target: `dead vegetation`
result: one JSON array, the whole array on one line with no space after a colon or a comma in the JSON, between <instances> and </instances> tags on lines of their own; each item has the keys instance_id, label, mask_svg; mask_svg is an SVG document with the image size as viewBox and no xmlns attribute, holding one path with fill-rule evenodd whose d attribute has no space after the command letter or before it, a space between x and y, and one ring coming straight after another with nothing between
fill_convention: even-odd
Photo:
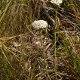
<instances>
[{"instance_id":1,"label":"dead vegetation","mask_svg":"<svg viewBox=\"0 0 80 80\"><path fill-rule=\"evenodd\" d=\"M76 69L66 48L67 45L72 54L76 57L75 54L80 55L80 13L79 8L74 5L73 0L70 0L70 4L69 5L67 1L64 7L57 7L57 16L56 14L56 10L55 6L51 4L45 0L39 1L41 0L25 0L23 1L12 1L9 6L3 18L0 23L0 66L0 72L1 70L0 76L0 80L8 80L6 79L15 80L23 80L21 79L28 80L56 80L56 76L57 76L57 80L78 80L78 73L77 76L76 76L69 67L70 64L76 71ZM49 26L47 30L43 29L42 32L41 31L32 29L31 23L35 20L39 20L42 19L48 22ZM2 11L4 11L6 7L8 3L7 2L5 7L4 5L2 8ZM56 57L55 54L55 41L56 43ZM66 39L69 40L69 45L66 40ZM56 32L55 30L55 26L57 25ZM79 4L76 6L80 6L79 5L80 2L76 2ZM55 39L55 32L56 34L56 42ZM55 69L55 63L57 68ZM56 58L56 64L55 61L55 56ZM71 3L72 7L70 5ZM1 16L2 17L3 13ZM80 80L80 75L79 78Z\"/></svg>"}]
</instances>

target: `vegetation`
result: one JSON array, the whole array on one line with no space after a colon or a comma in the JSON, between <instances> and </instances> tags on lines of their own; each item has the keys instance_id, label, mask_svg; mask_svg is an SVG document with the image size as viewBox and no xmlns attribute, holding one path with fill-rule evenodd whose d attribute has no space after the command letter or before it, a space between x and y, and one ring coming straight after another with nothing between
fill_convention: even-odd
<instances>
[{"instance_id":1,"label":"vegetation","mask_svg":"<svg viewBox=\"0 0 80 80\"><path fill-rule=\"evenodd\" d=\"M51 4L49 1L43 0L1 0L0 3L0 80L80 80L80 35L80 10L79 5L80 7L80 1L78 0L67 0L67 2L62 6L56 6L55 4ZM48 22L49 26L46 31L46 29L37 30L32 28L32 22L36 20L44 20Z\"/></svg>"}]
</instances>

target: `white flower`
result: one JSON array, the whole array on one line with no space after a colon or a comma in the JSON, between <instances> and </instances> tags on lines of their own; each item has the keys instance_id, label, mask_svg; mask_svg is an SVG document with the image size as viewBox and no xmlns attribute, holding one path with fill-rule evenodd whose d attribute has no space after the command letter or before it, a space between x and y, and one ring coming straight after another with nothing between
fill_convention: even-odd
<instances>
[{"instance_id":1,"label":"white flower","mask_svg":"<svg viewBox=\"0 0 80 80\"><path fill-rule=\"evenodd\" d=\"M47 28L48 26L48 25L47 21L41 20L36 20L38 21L34 21L32 24L32 27L35 29Z\"/></svg>"},{"instance_id":2,"label":"white flower","mask_svg":"<svg viewBox=\"0 0 80 80\"><path fill-rule=\"evenodd\" d=\"M49 2L56 4L56 5L60 5L62 2L62 0L52 0Z\"/></svg>"}]
</instances>

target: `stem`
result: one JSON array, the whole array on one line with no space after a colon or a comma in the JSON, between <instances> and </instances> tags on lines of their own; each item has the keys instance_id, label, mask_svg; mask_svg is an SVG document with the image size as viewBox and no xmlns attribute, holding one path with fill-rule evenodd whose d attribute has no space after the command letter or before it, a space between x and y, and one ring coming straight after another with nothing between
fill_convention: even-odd
<instances>
[{"instance_id":1,"label":"stem","mask_svg":"<svg viewBox=\"0 0 80 80\"><path fill-rule=\"evenodd\" d=\"M57 80L57 72L56 74L57 68L56 63L57 59L56 54L56 36L57 24L57 10L59 9L56 9L56 13L55 22L55 42L54 47L55 45L54 49L55 47L54 57L55 61L54 59L54 63L55 75L55 80Z\"/></svg>"}]
</instances>

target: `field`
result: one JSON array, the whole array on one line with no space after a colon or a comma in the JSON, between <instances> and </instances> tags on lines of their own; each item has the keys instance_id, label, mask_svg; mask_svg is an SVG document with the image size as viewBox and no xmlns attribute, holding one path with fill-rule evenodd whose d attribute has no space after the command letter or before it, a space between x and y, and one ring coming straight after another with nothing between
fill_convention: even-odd
<instances>
[{"instance_id":1,"label":"field","mask_svg":"<svg viewBox=\"0 0 80 80\"><path fill-rule=\"evenodd\" d=\"M80 80L80 0L68 0L63 4L65 5L58 5L50 3L50 1L46 0L1 0L0 3L0 80ZM47 21L48 25L49 26L45 29L35 29L32 27L32 23L36 20L42 20Z\"/></svg>"}]
</instances>

